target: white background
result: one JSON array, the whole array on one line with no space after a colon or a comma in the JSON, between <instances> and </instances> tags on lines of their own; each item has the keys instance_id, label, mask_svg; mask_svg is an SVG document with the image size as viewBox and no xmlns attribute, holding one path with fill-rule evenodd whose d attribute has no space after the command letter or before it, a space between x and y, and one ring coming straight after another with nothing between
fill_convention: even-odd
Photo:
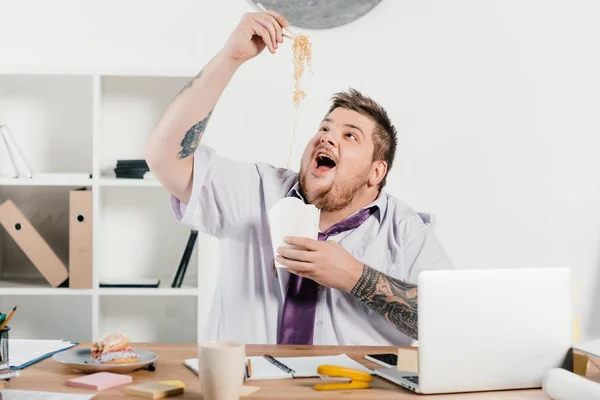
<instances>
[{"instance_id":1,"label":"white background","mask_svg":"<svg viewBox=\"0 0 600 400\"><path fill-rule=\"evenodd\" d=\"M420 211L433 212L438 218L438 234L457 268L477 268L566 265L574 269L584 338L600 336L600 276L598 270L600 247L600 158L596 156L600 142L600 24L599 1L510 1L384 0L371 13L349 25L326 31L308 31L313 45L313 75L301 82L308 94L301 107L293 162L296 167L302 150L327 108L330 95L352 86L384 104L399 131L399 151L387 190ZM247 0L168 0L160 1L0 0L0 66L8 68L144 67L153 68L201 68L218 51L243 13L252 10ZM290 143L293 117L292 96L292 58L289 42L275 55L265 53L243 66L224 93L212 117L204 140L225 156L284 165Z\"/></svg>"}]
</instances>

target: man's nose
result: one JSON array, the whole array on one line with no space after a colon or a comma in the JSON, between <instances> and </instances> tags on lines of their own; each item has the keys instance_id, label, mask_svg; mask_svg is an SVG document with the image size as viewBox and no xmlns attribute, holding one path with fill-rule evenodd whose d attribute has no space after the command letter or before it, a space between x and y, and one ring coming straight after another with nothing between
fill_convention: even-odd
<instances>
[{"instance_id":1,"label":"man's nose","mask_svg":"<svg viewBox=\"0 0 600 400\"><path fill-rule=\"evenodd\" d=\"M337 141L336 142L334 135L330 132L332 131L326 131L321 137L320 141L322 144L326 143L334 147L336 147Z\"/></svg>"}]
</instances>

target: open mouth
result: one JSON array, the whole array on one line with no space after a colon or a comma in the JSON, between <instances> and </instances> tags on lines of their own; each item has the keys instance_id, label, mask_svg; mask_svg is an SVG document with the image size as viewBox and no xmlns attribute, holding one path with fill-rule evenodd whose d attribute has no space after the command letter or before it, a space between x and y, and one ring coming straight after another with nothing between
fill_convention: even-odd
<instances>
[{"instance_id":1,"label":"open mouth","mask_svg":"<svg viewBox=\"0 0 600 400\"><path fill-rule=\"evenodd\" d=\"M319 171L324 172L329 170L335 168L336 164L336 163L332 157L328 154L323 152L319 152L317 155L316 160L316 169Z\"/></svg>"}]
</instances>

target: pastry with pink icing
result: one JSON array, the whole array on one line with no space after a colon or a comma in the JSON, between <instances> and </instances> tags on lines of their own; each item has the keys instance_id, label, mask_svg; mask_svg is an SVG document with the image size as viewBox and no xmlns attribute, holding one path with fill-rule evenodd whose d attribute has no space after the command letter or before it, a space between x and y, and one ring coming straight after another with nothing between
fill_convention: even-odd
<instances>
[{"instance_id":1,"label":"pastry with pink icing","mask_svg":"<svg viewBox=\"0 0 600 400\"><path fill-rule=\"evenodd\" d=\"M125 335L114 333L106 336L102 339L93 343L92 346L92 357L95 359L96 363L121 364L127 364L136 363L139 361L139 357L130 346L129 340Z\"/></svg>"}]
</instances>

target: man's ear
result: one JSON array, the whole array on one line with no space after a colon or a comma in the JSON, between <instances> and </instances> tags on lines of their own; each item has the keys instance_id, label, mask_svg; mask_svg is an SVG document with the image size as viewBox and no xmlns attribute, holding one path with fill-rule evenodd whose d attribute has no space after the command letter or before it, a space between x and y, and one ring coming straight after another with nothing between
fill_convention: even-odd
<instances>
[{"instance_id":1,"label":"man's ear","mask_svg":"<svg viewBox=\"0 0 600 400\"><path fill-rule=\"evenodd\" d=\"M386 174L387 170L387 162L383 160L377 160L372 163L371 172L369 178L369 184L373 186L377 186L384 178Z\"/></svg>"}]
</instances>

